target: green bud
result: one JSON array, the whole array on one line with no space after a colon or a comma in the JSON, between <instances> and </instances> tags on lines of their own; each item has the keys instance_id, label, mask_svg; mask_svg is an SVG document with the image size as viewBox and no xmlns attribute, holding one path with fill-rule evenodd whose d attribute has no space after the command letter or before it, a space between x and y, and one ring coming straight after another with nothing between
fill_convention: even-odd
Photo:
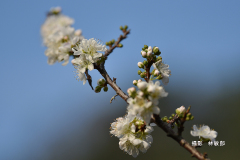
<instances>
[{"instance_id":1,"label":"green bud","mask_svg":"<svg viewBox=\"0 0 240 160\"><path fill-rule=\"evenodd\" d=\"M147 63L148 65L148 61L144 60L143 63L146 67Z\"/></svg>"},{"instance_id":2,"label":"green bud","mask_svg":"<svg viewBox=\"0 0 240 160\"><path fill-rule=\"evenodd\" d=\"M123 26L120 26L120 30L123 30Z\"/></svg>"},{"instance_id":3,"label":"green bud","mask_svg":"<svg viewBox=\"0 0 240 160\"><path fill-rule=\"evenodd\" d=\"M153 75L155 71L155 69L153 69L151 73Z\"/></svg>"},{"instance_id":4,"label":"green bud","mask_svg":"<svg viewBox=\"0 0 240 160\"><path fill-rule=\"evenodd\" d=\"M106 85L103 90L105 91L103 92L107 92L108 91L108 87Z\"/></svg>"},{"instance_id":5,"label":"green bud","mask_svg":"<svg viewBox=\"0 0 240 160\"><path fill-rule=\"evenodd\" d=\"M112 42L113 45L115 42L115 40L113 38L111 42Z\"/></svg>"},{"instance_id":6,"label":"green bud","mask_svg":"<svg viewBox=\"0 0 240 160\"><path fill-rule=\"evenodd\" d=\"M191 115L190 120L193 120L194 118L194 116L192 116Z\"/></svg>"},{"instance_id":7,"label":"green bud","mask_svg":"<svg viewBox=\"0 0 240 160\"><path fill-rule=\"evenodd\" d=\"M161 53L158 47L154 47L153 50L154 54L156 55L160 55Z\"/></svg>"},{"instance_id":8,"label":"green bud","mask_svg":"<svg viewBox=\"0 0 240 160\"><path fill-rule=\"evenodd\" d=\"M168 120L167 116L164 116L164 120L167 121Z\"/></svg>"},{"instance_id":9,"label":"green bud","mask_svg":"<svg viewBox=\"0 0 240 160\"><path fill-rule=\"evenodd\" d=\"M99 93L101 91L102 87L100 86L96 86L95 91L97 93Z\"/></svg>"},{"instance_id":10,"label":"green bud","mask_svg":"<svg viewBox=\"0 0 240 160\"><path fill-rule=\"evenodd\" d=\"M188 117L186 117L186 121L189 121L191 119Z\"/></svg>"},{"instance_id":11,"label":"green bud","mask_svg":"<svg viewBox=\"0 0 240 160\"><path fill-rule=\"evenodd\" d=\"M155 79L161 80L163 77L161 74Z\"/></svg>"},{"instance_id":12,"label":"green bud","mask_svg":"<svg viewBox=\"0 0 240 160\"><path fill-rule=\"evenodd\" d=\"M146 45L144 45L144 49L148 49L148 46Z\"/></svg>"},{"instance_id":13,"label":"green bud","mask_svg":"<svg viewBox=\"0 0 240 160\"><path fill-rule=\"evenodd\" d=\"M109 44L109 42L104 43L108 46Z\"/></svg>"},{"instance_id":14,"label":"green bud","mask_svg":"<svg viewBox=\"0 0 240 160\"><path fill-rule=\"evenodd\" d=\"M174 118L170 116L169 119L170 120L172 120Z\"/></svg>"},{"instance_id":15,"label":"green bud","mask_svg":"<svg viewBox=\"0 0 240 160\"><path fill-rule=\"evenodd\" d=\"M170 115L173 117L176 115L174 114Z\"/></svg>"},{"instance_id":16,"label":"green bud","mask_svg":"<svg viewBox=\"0 0 240 160\"><path fill-rule=\"evenodd\" d=\"M191 113L187 113L187 117L191 117L192 116Z\"/></svg>"},{"instance_id":17,"label":"green bud","mask_svg":"<svg viewBox=\"0 0 240 160\"><path fill-rule=\"evenodd\" d=\"M140 74L141 78L145 78L146 75L143 73Z\"/></svg>"},{"instance_id":18,"label":"green bud","mask_svg":"<svg viewBox=\"0 0 240 160\"><path fill-rule=\"evenodd\" d=\"M143 72L141 70L138 70L138 75L139 75Z\"/></svg>"},{"instance_id":19,"label":"green bud","mask_svg":"<svg viewBox=\"0 0 240 160\"><path fill-rule=\"evenodd\" d=\"M122 44L118 44L118 47L122 48L124 46Z\"/></svg>"},{"instance_id":20,"label":"green bud","mask_svg":"<svg viewBox=\"0 0 240 160\"><path fill-rule=\"evenodd\" d=\"M128 26L126 24L124 27L124 30L127 30L128 28Z\"/></svg>"},{"instance_id":21,"label":"green bud","mask_svg":"<svg viewBox=\"0 0 240 160\"><path fill-rule=\"evenodd\" d=\"M160 55L158 58L157 56L157 61L162 60L162 57Z\"/></svg>"}]
</instances>

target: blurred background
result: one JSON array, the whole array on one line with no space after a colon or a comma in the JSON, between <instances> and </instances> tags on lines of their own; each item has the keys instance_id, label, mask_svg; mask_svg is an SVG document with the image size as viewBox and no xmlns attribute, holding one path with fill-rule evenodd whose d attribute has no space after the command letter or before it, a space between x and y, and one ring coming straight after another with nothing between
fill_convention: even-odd
<instances>
[{"instance_id":1,"label":"blurred background","mask_svg":"<svg viewBox=\"0 0 240 160\"><path fill-rule=\"evenodd\" d=\"M63 14L75 19L74 28L82 30L85 38L97 38L104 42L118 38L121 33L119 25L128 25L131 30L130 36L122 42L124 47L120 49L115 49L106 62L106 68L110 76L117 78L117 84L125 91L132 86L132 80L140 78L137 74L138 69L137 62L143 61L140 52L143 45L158 46L162 53L163 61L169 65L172 72L169 83L164 89L169 93L168 97L160 100L161 116L169 115L182 105L186 107L192 105L192 113L195 117L194 121L187 122L183 136L189 143L199 138L190 136L191 127L195 124L206 124L218 132L217 140L225 141L225 146L219 147L205 145L199 149L202 153L206 151L211 159L237 159L239 155L239 139L240 86L239 82L240 78L240 30L240 1L236 0L200 0L169 1L163 0L137 1L138 0L104 1L93 0L89 1L77 0L73 1L53 0L46 1L20 0L0 1L0 16L1 20L0 31L1 35L0 42L0 50L1 56L0 71L1 75L0 82L0 160L56 160L135 159L119 149L118 138L110 136L109 131L110 124L118 117L123 116L126 111L126 103L118 96L111 105L109 101L115 93L110 87L108 92L94 93L87 83L83 86L81 81L77 81L74 77L74 69L72 65L63 66L58 63L51 66L47 64L47 58L44 54L45 49L40 33L40 28L46 18L46 14L51 7L61 6ZM140 153L137 159L192 159L189 153L170 138L160 129L156 127L153 133L153 145L145 154ZM93 86L96 86L97 80L102 76L96 71L90 71L93 81Z\"/></svg>"}]
</instances>

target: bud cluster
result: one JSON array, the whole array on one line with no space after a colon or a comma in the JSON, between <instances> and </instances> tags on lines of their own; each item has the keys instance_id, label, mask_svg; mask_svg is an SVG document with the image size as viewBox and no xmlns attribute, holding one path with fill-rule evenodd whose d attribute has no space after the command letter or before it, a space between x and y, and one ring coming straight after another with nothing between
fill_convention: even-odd
<instances>
[{"instance_id":1,"label":"bud cluster","mask_svg":"<svg viewBox=\"0 0 240 160\"><path fill-rule=\"evenodd\" d=\"M103 79L99 79L97 82L98 85L96 86L95 91L97 93L99 93L103 87L104 92L107 92L108 90L108 88L105 80Z\"/></svg>"},{"instance_id":2,"label":"bud cluster","mask_svg":"<svg viewBox=\"0 0 240 160\"><path fill-rule=\"evenodd\" d=\"M142 62L138 62L138 66L140 69L144 69L144 71L139 70L137 74L141 76L139 77L146 79L147 77L147 76L152 64L154 67L154 68L150 74L151 76L150 80L162 80L162 81L165 85L169 82L169 78L168 77L170 76L171 72L168 68L170 67L162 62L162 57L160 56L161 52L157 46L156 48L156 46L152 48L151 46L144 45L144 46L142 49L141 54L143 58L145 58L147 59Z\"/></svg>"}]
</instances>

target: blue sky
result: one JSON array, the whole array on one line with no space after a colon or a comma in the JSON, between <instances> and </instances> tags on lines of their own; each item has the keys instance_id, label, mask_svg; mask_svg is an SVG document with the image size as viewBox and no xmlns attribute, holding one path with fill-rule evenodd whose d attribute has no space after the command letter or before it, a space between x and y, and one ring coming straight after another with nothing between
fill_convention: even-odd
<instances>
[{"instance_id":1,"label":"blue sky","mask_svg":"<svg viewBox=\"0 0 240 160\"><path fill-rule=\"evenodd\" d=\"M88 85L83 86L81 82L76 81L73 73L74 69L71 63L64 67L60 64L48 65L47 58L44 54L45 48L42 44L40 33L40 28L44 21L47 11L53 6L61 6L64 14L76 19L73 27L82 29L85 38L97 38L104 42L117 38L120 34L119 26L127 24L131 30L131 34L122 42L124 47L116 50L110 56L106 64L106 68L111 77L117 77L117 82L124 91L132 85L132 79L138 79L137 70L137 62L143 61L140 52L144 44L160 47L164 62L170 65L172 75L166 90L176 90L180 91L189 90L195 94L195 98L201 94L210 97L217 93L224 85L234 86L240 79L239 69L240 49L240 9L239 11L240 1L236 0L225 1L221 0L181 0L166 1L161 0L139 1L135 0L107 1L100 1L96 0L90 1L61 1L51 0L46 2L25 0L17 1L0 1L0 17L2 22L0 26L1 33L0 44L0 51L2 58L0 65L1 76L0 81L1 92L0 105L0 159L25 159L34 155L38 158L47 153L47 146L60 135L65 134L70 130L76 127L76 122L80 116L83 120L90 115L107 110L110 106L108 100L115 94L111 89L106 93L96 94L91 91ZM97 71L91 71L94 85L101 76ZM96 106L100 102L107 105L101 108ZM80 124L86 125L86 121L81 121Z\"/></svg>"}]
</instances>

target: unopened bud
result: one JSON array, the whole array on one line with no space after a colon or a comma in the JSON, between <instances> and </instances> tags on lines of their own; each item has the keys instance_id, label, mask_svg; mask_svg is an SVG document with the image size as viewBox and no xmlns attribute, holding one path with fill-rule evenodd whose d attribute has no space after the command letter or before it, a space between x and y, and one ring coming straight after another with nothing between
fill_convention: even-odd
<instances>
[{"instance_id":1,"label":"unopened bud","mask_svg":"<svg viewBox=\"0 0 240 160\"><path fill-rule=\"evenodd\" d=\"M149 47L146 45L144 45L144 49L147 49Z\"/></svg>"},{"instance_id":2,"label":"unopened bud","mask_svg":"<svg viewBox=\"0 0 240 160\"><path fill-rule=\"evenodd\" d=\"M145 65L149 64L148 63L148 61L144 60L143 63Z\"/></svg>"},{"instance_id":3,"label":"unopened bud","mask_svg":"<svg viewBox=\"0 0 240 160\"><path fill-rule=\"evenodd\" d=\"M76 30L74 34L77 36L79 36L83 33L82 32L79 28L78 30Z\"/></svg>"},{"instance_id":4,"label":"unopened bud","mask_svg":"<svg viewBox=\"0 0 240 160\"><path fill-rule=\"evenodd\" d=\"M141 51L142 57L146 58L147 54L145 51Z\"/></svg>"},{"instance_id":5,"label":"unopened bud","mask_svg":"<svg viewBox=\"0 0 240 160\"><path fill-rule=\"evenodd\" d=\"M138 80L134 80L133 83L135 86L136 86L138 82L136 81Z\"/></svg>"},{"instance_id":6,"label":"unopened bud","mask_svg":"<svg viewBox=\"0 0 240 160\"><path fill-rule=\"evenodd\" d=\"M98 86L96 86L95 91L97 93L99 93L101 91L102 87Z\"/></svg>"},{"instance_id":7,"label":"unopened bud","mask_svg":"<svg viewBox=\"0 0 240 160\"><path fill-rule=\"evenodd\" d=\"M76 64L76 60L74 59L72 59L71 62L74 66Z\"/></svg>"},{"instance_id":8,"label":"unopened bud","mask_svg":"<svg viewBox=\"0 0 240 160\"><path fill-rule=\"evenodd\" d=\"M146 82L139 82L137 85L140 90L145 90L147 87L148 83Z\"/></svg>"},{"instance_id":9,"label":"unopened bud","mask_svg":"<svg viewBox=\"0 0 240 160\"><path fill-rule=\"evenodd\" d=\"M124 27L124 30L127 30L128 28L128 26L126 24Z\"/></svg>"},{"instance_id":10,"label":"unopened bud","mask_svg":"<svg viewBox=\"0 0 240 160\"><path fill-rule=\"evenodd\" d=\"M142 82L141 78L140 80L139 78L138 82Z\"/></svg>"},{"instance_id":11,"label":"unopened bud","mask_svg":"<svg viewBox=\"0 0 240 160\"><path fill-rule=\"evenodd\" d=\"M144 64L142 62L138 62L138 67L140 68L144 68Z\"/></svg>"},{"instance_id":12,"label":"unopened bud","mask_svg":"<svg viewBox=\"0 0 240 160\"><path fill-rule=\"evenodd\" d=\"M105 91L103 92L107 92L108 91L108 87L106 85L103 90Z\"/></svg>"},{"instance_id":13,"label":"unopened bud","mask_svg":"<svg viewBox=\"0 0 240 160\"><path fill-rule=\"evenodd\" d=\"M106 81L103 79L99 79L97 82L97 83L99 86L104 85Z\"/></svg>"},{"instance_id":14,"label":"unopened bud","mask_svg":"<svg viewBox=\"0 0 240 160\"><path fill-rule=\"evenodd\" d=\"M145 78L146 74L145 76L145 73L141 73L140 76L141 78Z\"/></svg>"},{"instance_id":15,"label":"unopened bud","mask_svg":"<svg viewBox=\"0 0 240 160\"><path fill-rule=\"evenodd\" d=\"M161 80L163 77L161 74L155 79Z\"/></svg>"},{"instance_id":16,"label":"unopened bud","mask_svg":"<svg viewBox=\"0 0 240 160\"><path fill-rule=\"evenodd\" d=\"M133 95L136 91L135 87L132 87L127 90L127 91L130 97L131 95L132 97L132 93Z\"/></svg>"},{"instance_id":17,"label":"unopened bud","mask_svg":"<svg viewBox=\"0 0 240 160\"><path fill-rule=\"evenodd\" d=\"M123 30L123 26L120 26L120 30Z\"/></svg>"},{"instance_id":18,"label":"unopened bud","mask_svg":"<svg viewBox=\"0 0 240 160\"><path fill-rule=\"evenodd\" d=\"M157 61L162 60L162 57L160 55L158 58L157 56Z\"/></svg>"},{"instance_id":19,"label":"unopened bud","mask_svg":"<svg viewBox=\"0 0 240 160\"><path fill-rule=\"evenodd\" d=\"M124 45L120 43L119 45L118 43L118 47L122 48L123 46Z\"/></svg>"},{"instance_id":20,"label":"unopened bud","mask_svg":"<svg viewBox=\"0 0 240 160\"><path fill-rule=\"evenodd\" d=\"M143 72L141 70L138 70L138 75L139 75Z\"/></svg>"},{"instance_id":21,"label":"unopened bud","mask_svg":"<svg viewBox=\"0 0 240 160\"><path fill-rule=\"evenodd\" d=\"M177 107L176 112L179 116L184 114L186 111L185 107L183 106L182 106L178 108Z\"/></svg>"},{"instance_id":22,"label":"unopened bud","mask_svg":"<svg viewBox=\"0 0 240 160\"><path fill-rule=\"evenodd\" d=\"M154 71L154 76L157 76L161 73L157 70Z\"/></svg>"}]
</instances>

